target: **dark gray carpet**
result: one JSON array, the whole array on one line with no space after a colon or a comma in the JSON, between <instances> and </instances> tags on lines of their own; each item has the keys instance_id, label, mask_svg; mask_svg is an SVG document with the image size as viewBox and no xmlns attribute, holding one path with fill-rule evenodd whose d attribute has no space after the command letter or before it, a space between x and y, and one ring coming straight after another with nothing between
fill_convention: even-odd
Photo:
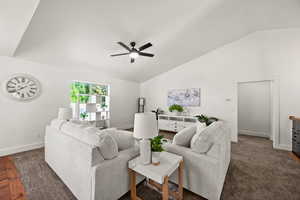
<instances>
[{"instance_id":1,"label":"dark gray carpet","mask_svg":"<svg viewBox=\"0 0 300 200\"><path fill-rule=\"evenodd\" d=\"M229 170L226 179L221 199L226 200L300 200L300 163L290 158L288 152L275 150L272 149L272 144L269 140L255 137L245 136L239 136L239 143L232 143L232 158ZM29 200L71 200L76 199L68 189L47 165L44 160L44 156L43 149L39 149L14 155L13 158L22 178L26 191ZM138 187L138 194L145 200L157 200L162 198L159 193L141 184ZM203 200L203 198L184 190L184 200ZM130 194L128 193L121 198L121 200L130 200Z\"/></svg>"}]
</instances>

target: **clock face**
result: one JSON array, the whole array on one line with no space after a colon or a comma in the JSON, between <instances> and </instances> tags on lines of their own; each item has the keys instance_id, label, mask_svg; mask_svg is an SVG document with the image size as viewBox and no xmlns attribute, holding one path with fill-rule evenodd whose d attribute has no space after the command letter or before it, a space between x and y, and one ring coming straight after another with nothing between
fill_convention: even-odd
<instances>
[{"instance_id":1,"label":"clock face","mask_svg":"<svg viewBox=\"0 0 300 200\"><path fill-rule=\"evenodd\" d=\"M24 74L19 74L11 77L6 81L5 86L5 90L8 95L15 99L22 101L26 101L31 100L37 97L40 93L40 84L38 80L31 76Z\"/></svg>"}]
</instances>

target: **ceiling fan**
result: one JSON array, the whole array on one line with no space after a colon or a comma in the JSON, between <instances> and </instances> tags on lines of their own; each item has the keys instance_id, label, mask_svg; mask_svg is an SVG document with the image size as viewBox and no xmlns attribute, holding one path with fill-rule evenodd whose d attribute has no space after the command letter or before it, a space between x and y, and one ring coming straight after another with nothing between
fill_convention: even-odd
<instances>
[{"instance_id":1,"label":"ceiling fan","mask_svg":"<svg viewBox=\"0 0 300 200\"><path fill-rule=\"evenodd\" d=\"M129 47L123 43L122 42L118 42L119 46L120 45L128 51L129 52L125 53L115 54L111 55L112 57L125 55L129 55L130 59L131 58L130 62L133 63L136 61L134 60L140 56L153 57L154 57L154 54L142 52L144 50L152 46L153 45L149 42L136 49L135 47L136 43L135 42L131 42L130 45L132 47Z\"/></svg>"}]
</instances>

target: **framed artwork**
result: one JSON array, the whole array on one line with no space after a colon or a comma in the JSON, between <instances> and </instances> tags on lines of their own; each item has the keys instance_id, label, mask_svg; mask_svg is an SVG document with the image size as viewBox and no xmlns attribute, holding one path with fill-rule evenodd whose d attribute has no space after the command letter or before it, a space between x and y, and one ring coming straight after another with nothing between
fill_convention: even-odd
<instances>
[{"instance_id":1,"label":"framed artwork","mask_svg":"<svg viewBox=\"0 0 300 200\"><path fill-rule=\"evenodd\" d=\"M174 104L177 104L183 106L195 107L200 106L201 100L200 88L192 88L190 89L176 89L170 90L169 89L167 102L168 106L170 106Z\"/></svg>"}]
</instances>

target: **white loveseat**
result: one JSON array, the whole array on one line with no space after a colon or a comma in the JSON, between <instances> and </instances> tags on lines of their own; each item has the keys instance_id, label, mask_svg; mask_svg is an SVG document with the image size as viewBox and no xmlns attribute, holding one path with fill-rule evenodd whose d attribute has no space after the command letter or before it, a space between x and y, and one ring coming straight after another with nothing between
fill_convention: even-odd
<instances>
[{"instance_id":1,"label":"white loveseat","mask_svg":"<svg viewBox=\"0 0 300 200\"><path fill-rule=\"evenodd\" d=\"M105 160L99 151L99 148L93 144L93 140L94 134L88 135L82 126L78 125L73 125L69 122L61 122L58 120L54 121L52 124L46 127L45 144L45 160L72 192L79 200L116 200L129 191L130 181L128 173L127 162L138 155L139 151L138 147L133 143L128 149L119 149L118 156L109 160ZM130 132L120 131L123 134L133 135ZM138 177L137 184L141 181L143 177ZM80 137L84 138L83 141Z\"/></svg>"},{"instance_id":2,"label":"white loveseat","mask_svg":"<svg viewBox=\"0 0 300 200\"><path fill-rule=\"evenodd\" d=\"M229 166L230 160L231 144L230 133L230 129L222 122L216 122L211 125L205 128L211 139L212 145L206 153L199 153L194 151L188 146L177 145L175 141L174 143L165 145L166 151L177 154L183 156L184 160L184 188L210 200L219 200L221 195L222 190L226 174ZM187 140L187 138L193 136L196 132L196 128L193 128L194 134L187 133L184 139ZM171 181L177 183L177 177L176 172L171 177ZM176 134L179 134L184 135L187 130L182 130L182 134L180 132Z\"/></svg>"}]
</instances>

